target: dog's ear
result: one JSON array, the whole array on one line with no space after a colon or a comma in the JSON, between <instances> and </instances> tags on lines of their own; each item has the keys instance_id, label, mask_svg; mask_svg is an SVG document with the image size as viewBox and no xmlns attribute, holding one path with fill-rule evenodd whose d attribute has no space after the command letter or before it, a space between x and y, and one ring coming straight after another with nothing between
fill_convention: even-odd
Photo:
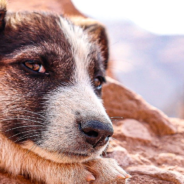
<instances>
[{"instance_id":1,"label":"dog's ear","mask_svg":"<svg viewBox=\"0 0 184 184\"><path fill-rule=\"evenodd\" d=\"M74 24L79 26L85 30L90 35L91 41L97 42L100 47L104 60L104 64L106 70L107 68L109 56L109 53L108 38L105 27L100 23L93 19L85 17L79 16L74 16L69 18L71 19L71 20Z\"/></svg>"},{"instance_id":2,"label":"dog's ear","mask_svg":"<svg viewBox=\"0 0 184 184\"><path fill-rule=\"evenodd\" d=\"M85 25L82 26L84 30L86 30L92 39L92 41L93 41L97 42L100 47L102 54L102 55L104 59L104 63L105 69L107 69L109 56L109 49L108 42L108 38L105 27L101 24L97 22L91 24Z\"/></svg>"},{"instance_id":3,"label":"dog's ear","mask_svg":"<svg viewBox=\"0 0 184 184\"><path fill-rule=\"evenodd\" d=\"M4 29L5 25L5 20L6 10L7 4L6 0L0 0L0 31L2 31Z\"/></svg>"}]
</instances>

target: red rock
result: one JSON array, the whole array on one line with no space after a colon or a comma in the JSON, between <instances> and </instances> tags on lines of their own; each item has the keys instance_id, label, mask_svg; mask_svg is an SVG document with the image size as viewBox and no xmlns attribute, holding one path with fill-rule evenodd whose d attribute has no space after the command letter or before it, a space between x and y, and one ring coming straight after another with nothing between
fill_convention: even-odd
<instances>
[{"instance_id":1,"label":"red rock","mask_svg":"<svg viewBox=\"0 0 184 184\"><path fill-rule=\"evenodd\" d=\"M175 171L168 171L161 169L158 168L154 166L143 166L139 167L132 167L127 170L133 175L134 175L134 173L142 175L146 175L156 179L153 181L159 180L163 182L163 184L165 180L166 181L170 182L170 184L184 184L184 176L181 174ZM144 184L139 181L141 180L137 181L137 184ZM130 178L129 184L132 184Z\"/></svg>"},{"instance_id":2,"label":"red rock","mask_svg":"<svg viewBox=\"0 0 184 184\"><path fill-rule=\"evenodd\" d=\"M172 165L173 163L178 166L182 166L180 167L184 166L184 158L181 156L177 155L173 153L160 153L156 159L157 163L160 165Z\"/></svg>"},{"instance_id":3,"label":"red rock","mask_svg":"<svg viewBox=\"0 0 184 184\"><path fill-rule=\"evenodd\" d=\"M152 139L152 137L147 128L140 123L139 121L132 119L127 119L123 121L121 122L123 122L121 127L121 131L122 135L126 136L127 137L140 140L145 141L151 141Z\"/></svg>"},{"instance_id":4,"label":"red rock","mask_svg":"<svg viewBox=\"0 0 184 184\"><path fill-rule=\"evenodd\" d=\"M115 132L113 141L111 141L110 153L108 155L116 159L126 171L128 171L133 177L126 183L131 184L184 184L184 133L184 120L169 118L159 110L153 107L147 103L138 95L125 88L120 84L112 79L108 79L108 83L103 89L104 104L110 117L124 117L122 118L115 118L114 127ZM124 158L128 162L121 163ZM124 146L124 150L120 148Z\"/></svg>"},{"instance_id":5,"label":"red rock","mask_svg":"<svg viewBox=\"0 0 184 184\"><path fill-rule=\"evenodd\" d=\"M120 146L118 146L112 149L114 150L111 152L107 151L109 152L108 155L110 157L116 159L119 165L124 168L125 167L127 167L132 161L130 156L129 155L129 154L126 149Z\"/></svg>"},{"instance_id":6,"label":"red rock","mask_svg":"<svg viewBox=\"0 0 184 184\"><path fill-rule=\"evenodd\" d=\"M121 117L133 119L144 122L148 123L152 130L158 135L168 135L176 133L176 129L172 124L167 116L159 110L150 105L138 95L129 90L124 87L118 82L110 78L107 78L108 83L103 87L103 95L104 105L106 109L106 110L110 117Z\"/></svg>"}]
</instances>

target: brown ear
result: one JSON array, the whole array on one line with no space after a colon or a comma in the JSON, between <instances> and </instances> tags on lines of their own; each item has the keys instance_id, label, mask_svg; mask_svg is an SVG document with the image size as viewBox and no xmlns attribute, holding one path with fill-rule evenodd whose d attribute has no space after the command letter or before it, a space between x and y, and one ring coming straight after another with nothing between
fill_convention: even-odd
<instances>
[{"instance_id":1,"label":"brown ear","mask_svg":"<svg viewBox=\"0 0 184 184\"><path fill-rule=\"evenodd\" d=\"M4 29L5 23L6 8L7 4L6 0L0 0L0 31Z\"/></svg>"},{"instance_id":2,"label":"brown ear","mask_svg":"<svg viewBox=\"0 0 184 184\"><path fill-rule=\"evenodd\" d=\"M101 51L104 58L104 63L105 69L107 69L109 57L109 52L108 39L105 27L103 25L99 24L92 24L94 25L89 25L84 27L92 37L93 40L98 42L97 43L101 46L100 47Z\"/></svg>"},{"instance_id":3,"label":"brown ear","mask_svg":"<svg viewBox=\"0 0 184 184\"><path fill-rule=\"evenodd\" d=\"M105 27L101 24L93 20L87 19L86 20L86 24L80 25L84 30L86 30L92 39L92 41L94 41L98 43L100 47L102 54L104 58L104 65L106 70L107 68L108 61L109 57L109 54L108 39Z\"/></svg>"},{"instance_id":4,"label":"brown ear","mask_svg":"<svg viewBox=\"0 0 184 184\"><path fill-rule=\"evenodd\" d=\"M105 27L103 25L96 21L90 18L82 17L83 16L79 16L75 17L69 17L72 22L76 25L77 25L81 27L86 31L87 31L90 36L92 40L93 41L98 43L100 47L102 54L104 58L104 65L106 70L107 68L107 66L109 57L109 53L108 38Z\"/></svg>"}]
</instances>

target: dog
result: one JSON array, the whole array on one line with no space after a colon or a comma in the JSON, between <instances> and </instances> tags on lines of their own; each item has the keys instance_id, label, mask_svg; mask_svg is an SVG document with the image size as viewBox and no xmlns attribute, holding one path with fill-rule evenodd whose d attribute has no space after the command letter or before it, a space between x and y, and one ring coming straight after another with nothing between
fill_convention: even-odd
<instances>
[{"instance_id":1,"label":"dog","mask_svg":"<svg viewBox=\"0 0 184 184\"><path fill-rule=\"evenodd\" d=\"M105 81L105 71L107 67L108 55L107 37L103 26L90 21L80 21L72 16L70 21L66 17L57 14L42 12L7 12L6 5L6 1L0 0L0 92L1 96L0 113L0 160L1 176L0 183L11 183L9 173L19 183L25 183L25 178L27 183L31 183L41 182L49 184L60 184L80 184L91 183L95 184L116 183L123 183L125 178L129 177L123 169L119 167L115 160L101 157L103 153L107 148L109 140L113 133L113 129L112 124L102 104L101 95L102 86Z\"/></svg>"}]
</instances>

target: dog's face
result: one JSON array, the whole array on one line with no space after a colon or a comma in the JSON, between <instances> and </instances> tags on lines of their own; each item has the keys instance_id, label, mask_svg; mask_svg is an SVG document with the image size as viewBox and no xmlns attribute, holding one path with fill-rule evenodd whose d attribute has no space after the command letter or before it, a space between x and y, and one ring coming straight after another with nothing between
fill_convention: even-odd
<instances>
[{"instance_id":1,"label":"dog's face","mask_svg":"<svg viewBox=\"0 0 184 184\"><path fill-rule=\"evenodd\" d=\"M0 114L1 120L0 127L2 132L13 141L33 150L42 156L61 162L73 162L84 161L99 156L106 149L108 142L108 138L112 135L113 131L112 124L105 111L100 98L102 85L105 81L105 70L106 60L99 45L90 38L88 31L74 25L61 16L43 13L33 13L24 12L20 13L8 13L5 17L0 33Z\"/></svg>"}]
</instances>

